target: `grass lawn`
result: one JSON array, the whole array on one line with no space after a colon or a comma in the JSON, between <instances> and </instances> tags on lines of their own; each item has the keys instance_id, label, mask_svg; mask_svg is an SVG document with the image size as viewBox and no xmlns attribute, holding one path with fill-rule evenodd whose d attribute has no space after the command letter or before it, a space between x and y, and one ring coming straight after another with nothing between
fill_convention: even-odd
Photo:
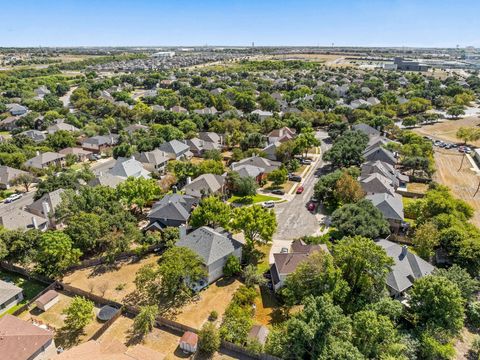
<instances>
[{"instance_id":1,"label":"grass lawn","mask_svg":"<svg viewBox=\"0 0 480 360\"><path fill-rule=\"evenodd\" d=\"M256 248L262 255L260 256L259 257L257 265L257 273L262 274L269 270L270 266L269 261L269 257L271 246L271 244L266 244Z\"/></svg>"},{"instance_id":2,"label":"grass lawn","mask_svg":"<svg viewBox=\"0 0 480 360\"><path fill-rule=\"evenodd\" d=\"M252 202L248 202L246 203L251 203L255 204L260 203L267 201L277 201L282 200L278 197L271 196L260 194L256 194L256 195L252 197ZM247 201L245 197L238 196L234 195L228 201L228 202L233 203L243 204Z\"/></svg>"},{"instance_id":3,"label":"grass lawn","mask_svg":"<svg viewBox=\"0 0 480 360\"><path fill-rule=\"evenodd\" d=\"M0 315L0 317L7 313L11 314L21 307L27 303L38 294L47 286L34 280L29 280L18 275L14 273L7 272L2 270L0 273L0 279L13 282L17 286L23 289L24 299L18 304L8 310L4 313Z\"/></svg>"},{"instance_id":4,"label":"grass lawn","mask_svg":"<svg viewBox=\"0 0 480 360\"><path fill-rule=\"evenodd\" d=\"M407 186L407 191L420 194L425 194L427 191L429 186L427 185L429 184L419 183L408 183Z\"/></svg>"}]
</instances>

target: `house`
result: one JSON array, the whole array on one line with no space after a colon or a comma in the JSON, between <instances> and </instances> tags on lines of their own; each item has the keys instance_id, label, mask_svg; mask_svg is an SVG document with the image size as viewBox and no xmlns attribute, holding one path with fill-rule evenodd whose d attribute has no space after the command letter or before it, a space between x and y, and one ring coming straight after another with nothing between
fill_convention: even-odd
<instances>
[{"instance_id":1,"label":"house","mask_svg":"<svg viewBox=\"0 0 480 360\"><path fill-rule=\"evenodd\" d=\"M47 95L51 93L49 89L44 85L41 86L34 90L35 96L36 94L35 99L39 100L43 100L43 98Z\"/></svg>"},{"instance_id":2,"label":"house","mask_svg":"<svg viewBox=\"0 0 480 360\"><path fill-rule=\"evenodd\" d=\"M62 202L62 194L66 191L63 189L58 189L51 192L45 194L40 198L35 201L31 204L26 206L25 210L31 213L40 217L47 218L47 219L51 217L55 214L55 211Z\"/></svg>"},{"instance_id":3,"label":"house","mask_svg":"<svg viewBox=\"0 0 480 360\"><path fill-rule=\"evenodd\" d=\"M49 290L43 294L35 300L35 303L36 307L43 311L46 311L54 305L60 300L60 297L58 293L54 290Z\"/></svg>"},{"instance_id":4,"label":"house","mask_svg":"<svg viewBox=\"0 0 480 360\"><path fill-rule=\"evenodd\" d=\"M201 109L197 109L193 111L195 114L204 115L214 115L218 113L218 110L214 107L212 105L212 107Z\"/></svg>"},{"instance_id":5,"label":"house","mask_svg":"<svg viewBox=\"0 0 480 360\"><path fill-rule=\"evenodd\" d=\"M0 331L1 335L0 346L0 354L9 360L39 360L48 359L56 355L56 349L54 341L53 333L6 313L0 320Z\"/></svg>"},{"instance_id":6,"label":"house","mask_svg":"<svg viewBox=\"0 0 480 360\"><path fill-rule=\"evenodd\" d=\"M194 156L201 157L205 151L212 150L221 150L221 145L217 143L206 141L200 139L195 137L196 138L188 139L190 140L185 140L185 142L189 147L190 151Z\"/></svg>"},{"instance_id":7,"label":"house","mask_svg":"<svg viewBox=\"0 0 480 360\"><path fill-rule=\"evenodd\" d=\"M395 190L394 185L390 179L378 173L373 173L363 178L360 178L359 181L362 188L366 195L367 194L386 193L393 196L395 194Z\"/></svg>"},{"instance_id":8,"label":"house","mask_svg":"<svg viewBox=\"0 0 480 360\"><path fill-rule=\"evenodd\" d=\"M355 100L354 100L348 105L353 109L363 108L371 106L371 104L365 100L363 99L357 99Z\"/></svg>"},{"instance_id":9,"label":"house","mask_svg":"<svg viewBox=\"0 0 480 360\"><path fill-rule=\"evenodd\" d=\"M367 161L376 161L378 160L384 162L393 166L397 163L397 160L394 153L382 147L377 147L371 149L364 152L363 156L366 162Z\"/></svg>"},{"instance_id":10,"label":"house","mask_svg":"<svg viewBox=\"0 0 480 360\"><path fill-rule=\"evenodd\" d=\"M10 116L0 121L0 129L7 131L12 131L19 128L18 124L17 126L17 121L21 118L18 116Z\"/></svg>"},{"instance_id":11,"label":"house","mask_svg":"<svg viewBox=\"0 0 480 360\"><path fill-rule=\"evenodd\" d=\"M47 128L47 133L49 134L53 134L58 131L63 130L61 131L74 132L79 132L80 130L76 127L70 124L64 122L63 119L59 119L56 123L52 125Z\"/></svg>"},{"instance_id":12,"label":"house","mask_svg":"<svg viewBox=\"0 0 480 360\"><path fill-rule=\"evenodd\" d=\"M386 138L382 136L370 136L369 140L366 147L365 152L369 151L375 148L382 147L390 142L392 142Z\"/></svg>"},{"instance_id":13,"label":"house","mask_svg":"<svg viewBox=\"0 0 480 360\"><path fill-rule=\"evenodd\" d=\"M184 158L187 159L191 158L192 154L190 151L190 147L185 143L178 140L171 140L171 141L163 143L158 147L160 151L166 152L170 159L176 160Z\"/></svg>"},{"instance_id":14,"label":"house","mask_svg":"<svg viewBox=\"0 0 480 360\"><path fill-rule=\"evenodd\" d=\"M269 111L265 111L257 109L251 112L252 115L257 115L261 121L269 117L272 117L273 115L273 113Z\"/></svg>"},{"instance_id":15,"label":"house","mask_svg":"<svg viewBox=\"0 0 480 360\"><path fill-rule=\"evenodd\" d=\"M31 167L39 169L45 169L51 166L55 166L64 167L65 165L65 155L60 153L52 152L45 152L38 155L26 161L24 164L27 167Z\"/></svg>"},{"instance_id":16,"label":"house","mask_svg":"<svg viewBox=\"0 0 480 360\"><path fill-rule=\"evenodd\" d=\"M323 251L329 253L328 247L324 244L316 245L309 245L300 240L294 240L291 245L289 252L283 253L277 253L273 254L274 259L274 263L271 265L270 270L274 290L276 291L282 287L288 275L294 272L299 264L306 259L313 253L317 251Z\"/></svg>"},{"instance_id":17,"label":"house","mask_svg":"<svg viewBox=\"0 0 480 360\"><path fill-rule=\"evenodd\" d=\"M296 130L287 127L283 127L281 128L272 130L267 136L269 145L270 144L275 143L281 139L285 140L289 140L294 138L296 134Z\"/></svg>"},{"instance_id":18,"label":"house","mask_svg":"<svg viewBox=\"0 0 480 360\"><path fill-rule=\"evenodd\" d=\"M376 208L380 210L386 220L388 221L393 232L398 233L401 228L402 228L404 220L404 212L403 205L402 196L396 193L393 195L386 193L377 193L368 195L364 198L371 201Z\"/></svg>"},{"instance_id":19,"label":"house","mask_svg":"<svg viewBox=\"0 0 480 360\"><path fill-rule=\"evenodd\" d=\"M180 106L174 106L169 109L171 112L178 113L184 113L184 114L188 113L188 110Z\"/></svg>"},{"instance_id":20,"label":"house","mask_svg":"<svg viewBox=\"0 0 480 360\"><path fill-rule=\"evenodd\" d=\"M22 209L14 208L13 210L0 215L0 225L9 230L23 230L38 229L42 231L47 230L48 226L48 220L45 218L36 215Z\"/></svg>"},{"instance_id":21,"label":"house","mask_svg":"<svg viewBox=\"0 0 480 360\"><path fill-rule=\"evenodd\" d=\"M75 156L77 162L83 162L87 161L91 159L93 153L90 151L88 151L78 147L70 147L60 150L59 149L59 153L65 155L70 155L68 154Z\"/></svg>"},{"instance_id":22,"label":"house","mask_svg":"<svg viewBox=\"0 0 480 360\"><path fill-rule=\"evenodd\" d=\"M198 198L214 194L223 194L225 189L225 177L221 175L209 174L202 174L193 180L187 183L182 190L183 190L185 194Z\"/></svg>"},{"instance_id":23,"label":"house","mask_svg":"<svg viewBox=\"0 0 480 360\"><path fill-rule=\"evenodd\" d=\"M253 156L248 158L242 159L241 161L232 163L231 166L232 171L236 172L242 177L249 176L255 178L259 183L266 178L267 174L280 167L281 163L257 156Z\"/></svg>"},{"instance_id":24,"label":"house","mask_svg":"<svg viewBox=\"0 0 480 360\"><path fill-rule=\"evenodd\" d=\"M126 180L125 178L113 175L107 172L101 172L97 174L95 178L91 180L88 184L90 186L107 186L111 188L115 189L118 185Z\"/></svg>"},{"instance_id":25,"label":"house","mask_svg":"<svg viewBox=\"0 0 480 360\"><path fill-rule=\"evenodd\" d=\"M0 315L6 311L16 305L23 300L23 289L17 286L12 283L0 280Z\"/></svg>"},{"instance_id":26,"label":"house","mask_svg":"<svg viewBox=\"0 0 480 360\"><path fill-rule=\"evenodd\" d=\"M22 135L27 137L34 141L34 142L39 143L45 141L47 137L43 132L36 130L28 130L18 134L17 136Z\"/></svg>"},{"instance_id":27,"label":"house","mask_svg":"<svg viewBox=\"0 0 480 360\"><path fill-rule=\"evenodd\" d=\"M6 107L12 116L18 116L26 114L28 110L28 108L19 104L18 104L12 103L14 104L6 104Z\"/></svg>"},{"instance_id":28,"label":"house","mask_svg":"<svg viewBox=\"0 0 480 360\"><path fill-rule=\"evenodd\" d=\"M377 130L369 125L368 124L360 123L361 124L356 124L352 126L352 130L358 131L363 133L370 137L376 136L377 137L381 135L381 133Z\"/></svg>"},{"instance_id":29,"label":"house","mask_svg":"<svg viewBox=\"0 0 480 360\"><path fill-rule=\"evenodd\" d=\"M127 133L131 135L136 132L139 131L148 131L149 129L149 127L138 123L139 124L133 124L128 126L124 129Z\"/></svg>"},{"instance_id":30,"label":"house","mask_svg":"<svg viewBox=\"0 0 480 360\"><path fill-rule=\"evenodd\" d=\"M270 160L275 161L277 160L277 151L278 147L282 144L278 141L274 143L271 143L264 148L263 147L262 151L265 155L266 158Z\"/></svg>"},{"instance_id":31,"label":"house","mask_svg":"<svg viewBox=\"0 0 480 360\"><path fill-rule=\"evenodd\" d=\"M253 325L247 336L249 340L251 340L256 341L262 345L265 345L269 332L269 330L266 326L262 325Z\"/></svg>"},{"instance_id":32,"label":"house","mask_svg":"<svg viewBox=\"0 0 480 360\"><path fill-rule=\"evenodd\" d=\"M6 166L0 166L0 189L6 189L10 188L11 184L11 182L21 175L25 175L29 173L28 172Z\"/></svg>"},{"instance_id":33,"label":"house","mask_svg":"<svg viewBox=\"0 0 480 360\"><path fill-rule=\"evenodd\" d=\"M391 271L387 276L386 282L391 296L396 298L400 298L404 296L406 291L412 287L414 281L430 274L434 271L435 267L415 254L411 253L406 245L400 245L384 239L376 241L376 244L384 249L389 257L391 257L394 261Z\"/></svg>"},{"instance_id":34,"label":"house","mask_svg":"<svg viewBox=\"0 0 480 360\"><path fill-rule=\"evenodd\" d=\"M176 246L189 248L201 258L208 274L208 283L209 285L223 276L223 268L230 256L235 256L240 262L242 255L242 249L243 245L239 241L234 239L230 233L221 228L213 229L207 226L203 226L186 235L184 229L180 231L180 239L177 241Z\"/></svg>"},{"instance_id":35,"label":"house","mask_svg":"<svg viewBox=\"0 0 480 360\"><path fill-rule=\"evenodd\" d=\"M107 135L100 135L91 137L83 140L82 144L82 148L85 150L90 151L94 153L101 153L105 151L105 150L114 146L118 143L119 139L119 135L113 134Z\"/></svg>"},{"instance_id":36,"label":"house","mask_svg":"<svg viewBox=\"0 0 480 360\"><path fill-rule=\"evenodd\" d=\"M198 199L189 195L183 195L175 192L170 194L165 195L162 199L154 204L148 216L150 222L146 229L147 230L161 229L170 226L177 227L183 224L186 224L190 216L190 214L198 203Z\"/></svg>"},{"instance_id":37,"label":"house","mask_svg":"<svg viewBox=\"0 0 480 360\"><path fill-rule=\"evenodd\" d=\"M138 178L140 177L147 178L145 179L151 178L150 172L145 169L144 168L141 162L137 161L133 156L130 158L118 158L114 166L108 171L111 175L126 179L130 177Z\"/></svg>"},{"instance_id":38,"label":"house","mask_svg":"<svg viewBox=\"0 0 480 360\"><path fill-rule=\"evenodd\" d=\"M361 169L361 173L360 178L365 178L372 174L376 173L388 178L391 182L394 188L396 189L399 187L405 187L409 181L409 177L400 173L395 167L390 164L378 160L376 161L372 161L362 164Z\"/></svg>"},{"instance_id":39,"label":"house","mask_svg":"<svg viewBox=\"0 0 480 360\"><path fill-rule=\"evenodd\" d=\"M224 136L220 134L218 134L214 132L199 132L198 134L198 138L204 141L214 143L223 146L224 142Z\"/></svg>"},{"instance_id":40,"label":"house","mask_svg":"<svg viewBox=\"0 0 480 360\"><path fill-rule=\"evenodd\" d=\"M198 336L197 334L190 331L186 331L182 336L180 340L179 341L179 346L182 351L189 353L194 353L197 351L198 345Z\"/></svg>"},{"instance_id":41,"label":"house","mask_svg":"<svg viewBox=\"0 0 480 360\"><path fill-rule=\"evenodd\" d=\"M147 152L138 153L134 155L135 159L141 163L145 169L151 172L164 173L169 160L170 159L165 152L159 149L155 149Z\"/></svg>"}]
</instances>

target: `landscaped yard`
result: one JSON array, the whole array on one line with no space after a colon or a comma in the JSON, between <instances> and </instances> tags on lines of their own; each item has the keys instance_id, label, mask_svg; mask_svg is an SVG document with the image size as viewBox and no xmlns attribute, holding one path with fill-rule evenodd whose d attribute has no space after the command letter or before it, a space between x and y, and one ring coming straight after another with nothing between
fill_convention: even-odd
<instances>
[{"instance_id":1,"label":"landscaped yard","mask_svg":"<svg viewBox=\"0 0 480 360\"><path fill-rule=\"evenodd\" d=\"M254 204L261 203L267 201L278 201L282 199L274 196L270 196L261 194L257 194L254 196L250 198L252 198L252 202L248 202L249 204L253 203ZM241 204L246 202L247 201L245 197L238 196L234 195L227 202Z\"/></svg>"},{"instance_id":2,"label":"landscaped yard","mask_svg":"<svg viewBox=\"0 0 480 360\"><path fill-rule=\"evenodd\" d=\"M47 286L43 284L34 280L31 280L24 278L17 274L8 272L2 270L0 273L0 279L12 282L17 286L23 289L24 299L18 304L8 310L0 316L0 317L7 313L11 314L21 307L27 303L44 289Z\"/></svg>"},{"instance_id":3,"label":"landscaped yard","mask_svg":"<svg viewBox=\"0 0 480 360\"><path fill-rule=\"evenodd\" d=\"M137 271L143 266L149 264L154 264L158 261L159 256L151 255L135 262L129 261L121 262L112 267L107 267L97 266L75 271L63 278L63 282L70 285L106 298L117 301L123 302L125 296L131 294L136 288L134 282Z\"/></svg>"}]
</instances>

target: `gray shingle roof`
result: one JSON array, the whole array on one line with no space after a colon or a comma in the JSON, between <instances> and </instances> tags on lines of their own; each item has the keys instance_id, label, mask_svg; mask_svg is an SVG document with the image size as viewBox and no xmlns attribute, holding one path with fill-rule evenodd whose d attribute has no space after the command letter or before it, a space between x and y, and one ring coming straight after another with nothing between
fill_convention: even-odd
<instances>
[{"instance_id":1,"label":"gray shingle roof","mask_svg":"<svg viewBox=\"0 0 480 360\"><path fill-rule=\"evenodd\" d=\"M189 146L182 142L178 140L171 140L173 141L166 142L160 145L159 149L167 153L176 154L174 155L179 156L189 150Z\"/></svg>"},{"instance_id":2,"label":"gray shingle roof","mask_svg":"<svg viewBox=\"0 0 480 360\"><path fill-rule=\"evenodd\" d=\"M223 258L233 253L234 251L243 246L240 242L232 238L230 234L224 232L220 232L204 225L203 227L197 229L189 234L184 238L176 242L176 245L182 247L186 247L190 249L200 256L203 260L205 265L210 265Z\"/></svg>"},{"instance_id":3,"label":"gray shingle roof","mask_svg":"<svg viewBox=\"0 0 480 360\"><path fill-rule=\"evenodd\" d=\"M377 207L382 213L386 219L396 220L403 221L404 217L403 204L401 195L395 193L394 196L390 195L386 193L376 193L378 194L368 195L365 198L371 201L375 207Z\"/></svg>"},{"instance_id":4,"label":"gray shingle roof","mask_svg":"<svg viewBox=\"0 0 480 360\"><path fill-rule=\"evenodd\" d=\"M364 153L363 155L366 161L374 161L379 160L388 163L392 165L396 164L397 160L392 152L382 147L377 147L369 150L365 152Z\"/></svg>"},{"instance_id":5,"label":"gray shingle roof","mask_svg":"<svg viewBox=\"0 0 480 360\"><path fill-rule=\"evenodd\" d=\"M395 190L390 179L386 177L379 173L372 173L365 177L360 179L360 184L363 190L367 193L387 193L393 196L395 194Z\"/></svg>"},{"instance_id":6,"label":"gray shingle roof","mask_svg":"<svg viewBox=\"0 0 480 360\"><path fill-rule=\"evenodd\" d=\"M221 190L225 183L225 179L222 175L208 174L203 174L194 179L191 183L187 184L183 189L186 194L196 197L202 197L203 195L216 193Z\"/></svg>"},{"instance_id":7,"label":"gray shingle roof","mask_svg":"<svg viewBox=\"0 0 480 360\"><path fill-rule=\"evenodd\" d=\"M21 288L11 283L6 282L2 280L0 280L0 304L3 304L14 297L22 292Z\"/></svg>"},{"instance_id":8,"label":"gray shingle roof","mask_svg":"<svg viewBox=\"0 0 480 360\"><path fill-rule=\"evenodd\" d=\"M17 169L6 166L0 166L0 184L8 184L17 177L22 174L27 174L27 172Z\"/></svg>"},{"instance_id":9,"label":"gray shingle roof","mask_svg":"<svg viewBox=\"0 0 480 360\"><path fill-rule=\"evenodd\" d=\"M125 178L132 177L138 178L141 177L146 178L150 178L150 172L144 169L142 163L138 161L133 157L131 158L118 158L114 166L108 171L111 175Z\"/></svg>"},{"instance_id":10,"label":"gray shingle roof","mask_svg":"<svg viewBox=\"0 0 480 360\"><path fill-rule=\"evenodd\" d=\"M191 209L192 211L192 206L198 202L198 199L188 195L184 195L176 193L165 195L162 199L154 204L148 216L151 221L157 219L167 219L183 221L187 221L190 215Z\"/></svg>"}]
</instances>

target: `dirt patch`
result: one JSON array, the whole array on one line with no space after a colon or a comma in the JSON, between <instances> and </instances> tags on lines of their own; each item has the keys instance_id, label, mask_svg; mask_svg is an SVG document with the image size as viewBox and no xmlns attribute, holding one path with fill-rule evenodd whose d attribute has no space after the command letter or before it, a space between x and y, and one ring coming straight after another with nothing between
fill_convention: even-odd
<instances>
[{"instance_id":1,"label":"dirt patch","mask_svg":"<svg viewBox=\"0 0 480 360\"><path fill-rule=\"evenodd\" d=\"M456 143L462 142L456 137L456 131L461 127L480 126L480 118L476 116L471 117L466 117L461 119L455 120L448 120L441 122L429 125L425 125L419 128L415 128L413 131L421 135L426 136L430 136L440 140ZM480 147L480 140L471 143L471 145L478 146Z\"/></svg>"},{"instance_id":2,"label":"dirt patch","mask_svg":"<svg viewBox=\"0 0 480 360\"><path fill-rule=\"evenodd\" d=\"M425 194L428 189L428 184L420 183L408 183L407 186L407 191L414 193L421 194Z\"/></svg>"},{"instance_id":3,"label":"dirt patch","mask_svg":"<svg viewBox=\"0 0 480 360\"><path fill-rule=\"evenodd\" d=\"M63 282L67 284L95 294L115 301L122 302L125 297L133 292L136 288L134 282L137 271L146 264L155 264L158 260L160 256L151 255L138 261L131 261L120 262L111 267L105 266L99 266L78 270L64 277Z\"/></svg>"},{"instance_id":4,"label":"dirt patch","mask_svg":"<svg viewBox=\"0 0 480 360\"><path fill-rule=\"evenodd\" d=\"M463 328L462 333L461 331L460 339L456 342L455 347L456 354L455 356L455 360L464 360L471 359L469 352L470 349L473 341L476 335L470 331L466 328Z\"/></svg>"},{"instance_id":5,"label":"dirt patch","mask_svg":"<svg viewBox=\"0 0 480 360\"><path fill-rule=\"evenodd\" d=\"M234 293L241 285L240 281L234 279L230 280L226 279L222 279L212 284L206 289L200 292L198 299L192 301L180 308L175 316L175 321L199 329L207 321L212 310L216 310L220 317L225 311L228 305L231 301Z\"/></svg>"}]
</instances>

